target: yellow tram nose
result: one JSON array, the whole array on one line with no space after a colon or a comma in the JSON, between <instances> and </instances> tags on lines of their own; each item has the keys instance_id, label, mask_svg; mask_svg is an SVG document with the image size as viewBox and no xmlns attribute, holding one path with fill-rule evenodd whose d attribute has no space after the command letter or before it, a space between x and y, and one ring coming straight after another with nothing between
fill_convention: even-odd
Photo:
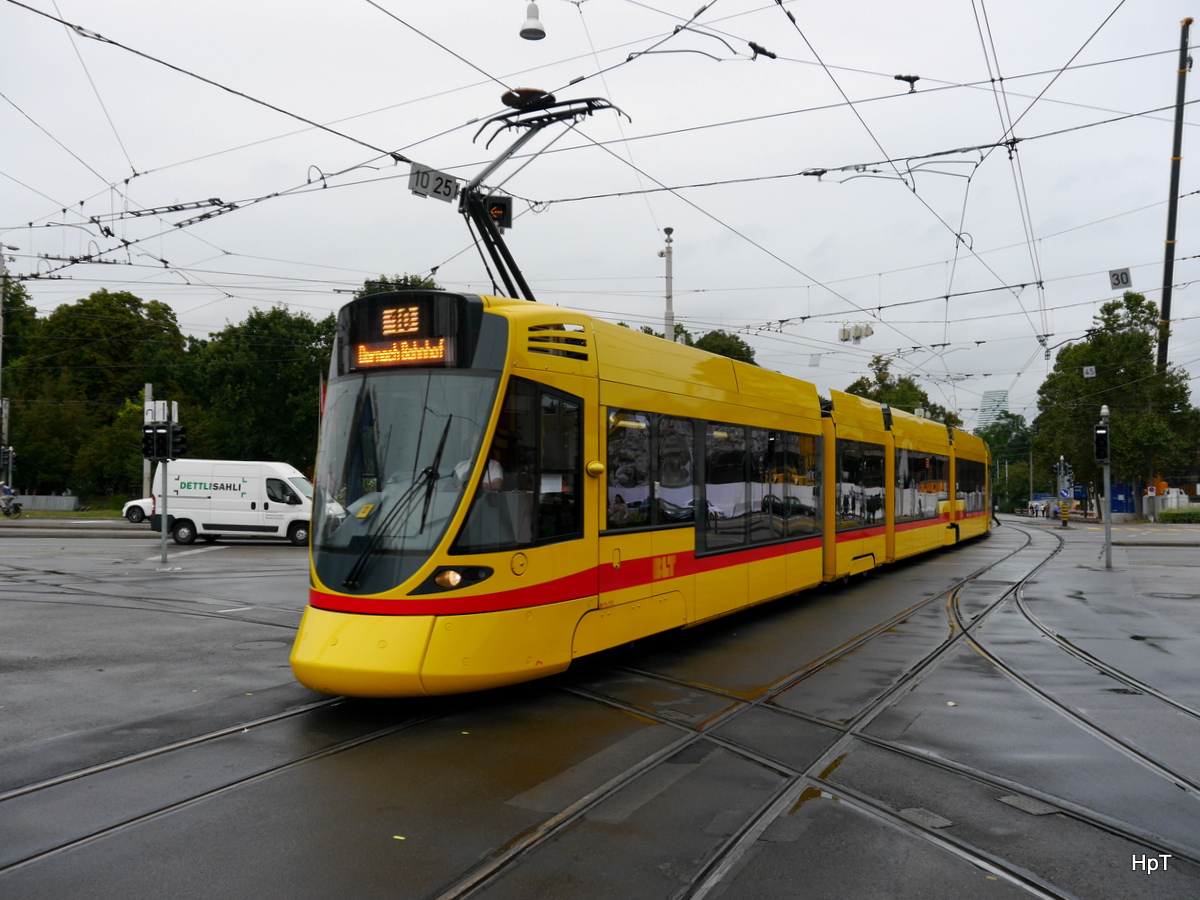
<instances>
[{"instance_id":1,"label":"yellow tram nose","mask_svg":"<svg viewBox=\"0 0 1200 900\"><path fill-rule=\"evenodd\" d=\"M393 616L349 615L310 607L304 613L290 659L294 675L305 686L324 693L366 697L425 696L426 692L421 683L420 672L435 620L435 616Z\"/></svg>"}]
</instances>

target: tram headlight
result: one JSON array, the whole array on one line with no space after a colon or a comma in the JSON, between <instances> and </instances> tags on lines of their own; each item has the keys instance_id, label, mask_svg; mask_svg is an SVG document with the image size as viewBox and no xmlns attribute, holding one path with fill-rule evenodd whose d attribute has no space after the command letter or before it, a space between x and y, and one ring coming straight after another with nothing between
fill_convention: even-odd
<instances>
[{"instance_id":1,"label":"tram headlight","mask_svg":"<svg viewBox=\"0 0 1200 900\"><path fill-rule=\"evenodd\" d=\"M438 586L449 589L457 587L461 584L463 579L461 574L456 569L444 569L435 576L434 581Z\"/></svg>"},{"instance_id":2,"label":"tram headlight","mask_svg":"<svg viewBox=\"0 0 1200 900\"><path fill-rule=\"evenodd\" d=\"M413 595L421 595L469 587L490 578L495 572L492 568L483 566L458 565L439 567L416 588L409 593Z\"/></svg>"}]
</instances>

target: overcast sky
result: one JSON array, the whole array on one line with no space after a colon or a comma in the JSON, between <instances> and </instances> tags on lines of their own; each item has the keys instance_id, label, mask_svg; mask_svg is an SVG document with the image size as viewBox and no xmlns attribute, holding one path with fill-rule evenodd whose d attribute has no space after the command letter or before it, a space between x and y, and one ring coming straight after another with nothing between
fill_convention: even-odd
<instances>
[{"instance_id":1,"label":"overcast sky","mask_svg":"<svg viewBox=\"0 0 1200 900\"><path fill-rule=\"evenodd\" d=\"M338 308L365 278L384 273L430 274L446 289L492 293L491 283L457 206L408 193L409 166L391 152L469 181L518 135L480 126L504 110L499 96L517 86L553 91L559 99L602 96L621 109L545 130L485 183L513 194L518 218L506 239L538 299L633 325L663 326L664 226L673 228L676 319L697 335L717 327L743 334L764 367L842 390L880 353L973 427L983 391L1009 390L1012 411L1034 416L1037 389L1051 365L1043 350L1080 337L1103 302L1115 297L1108 271L1129 267L1134 289L1160 299L1181 20L1197 10L1174 0L947 0L817 3L715 0L697 15L700 0L542 0L543 41L518 37L527 7L521 0L227 0L94 3L81 0L0 0L0 236L10 260L43 313L104 287L170 303L186 333L204 335L277 303L320 317ZM1200 373L1200 245L1200 159L1187 154L1200 114L1187 107L1170 362ZM842 324L870 323L875 333L857 345L838 341ZM918 76L913 93L896 75Z\"/></svg>"}]
</instances>

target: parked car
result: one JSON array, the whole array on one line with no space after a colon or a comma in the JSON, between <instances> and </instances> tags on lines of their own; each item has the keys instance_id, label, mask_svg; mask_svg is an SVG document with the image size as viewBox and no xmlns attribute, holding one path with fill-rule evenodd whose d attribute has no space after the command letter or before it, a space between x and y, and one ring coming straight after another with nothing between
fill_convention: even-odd
<instances>
[{"instance_id":1,"label":"parked car","mask_svg":"<svg viewBox=\"0 0 1200 900\"><path fill-rule=\"evenodd\" d=\"M781 516L785 515L812 517L816 515L815 509L811 506L804 504L799 497L782 497L772 494L767 494L761 501L762 512Z\"/></svg>"},{"instance_id":2,"label":"parked car","mask_svg":"<svg viewBox=\"0 0 1200 900\"><path fill-rule=\"evenodd\" d=\"M133 500L125 504L122 510L122 515L130 522L134 524L138 524L144 521L152 512L153 502L153 498L140 498L142 499Z\"/></svg>"}]
</instances>

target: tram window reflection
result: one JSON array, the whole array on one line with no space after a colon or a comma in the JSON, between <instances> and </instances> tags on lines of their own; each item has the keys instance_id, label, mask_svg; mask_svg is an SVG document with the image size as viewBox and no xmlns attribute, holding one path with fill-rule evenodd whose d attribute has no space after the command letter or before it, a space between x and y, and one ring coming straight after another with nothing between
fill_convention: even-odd
<instances>
[{"instance_id":1,"label":"tram window reflection","mask_svg":"<svg viewBox=\"0 0 1200 900\"><path fill-rule=\"evenodd\" d=\"M941 510L941 504L948 499L949 456L902 448L896 450L894 503L896 522L937 518Z\"/></svg>"},{"instance_id":2,"label":"tram window reflection","mask_svg":"<svg viewBox=\"0 0 1200 900\"><path fill-rule=\"evenodd\" d=\"M501 471L500 488L476 495L451 553L472 553L511 549L580 536L582 532L581 485L582 463L582 401L515 377L510 382L486 459L498 463Z\"/></svg>"},{"instance_id":3,"label":"tram window reflection","mask_svg":"<svg viewBox=\"0 0 1200 900\"><path fill-rule=\"evenodd\" d=\"M658 445L656 481L658 486L657 507L657 522L662 525L673 525L695 521L694 448L694 422L690 419L663 415L657 418L656 440Z\"/></svg>"},{"instance_id":4,"label":"tram window reflection","mask_svg":"<svg viewBox=\"0 0 1200 900\"><path fill-rule=\"evenodd\" d=\"M988 509L987 465L983 462L958 458L956 461L957 499L964 501L964 512L980 512Z\"/></svg>"},{"instance_id":5,"label":"tram window reflection","mask_svg":"<svg viewBox=\"0 0 1200 900\"><path fill-rule=\"evenodd\" d=\"M646 413L622 409L610 409L607 418L607 528L620 529L642 527L649 524L651 493L651 417Z\"/></svg>"},{"instance_id":6,"label":"tram window reflection","mask_svg":"<svg viewBox=\"0 0 1200 900\"><path fill-rule=\"evenodd\" d=\"M727 549L746 544L748 486L746 428L734 425L708 423L705 434L705 508L701 512L705 517L705 549L710 551Z\"/></svg>"},{"instance_id":7,"label":"tram window reflection","mask_svg":"<svg viewBox=\"0 0 1200 900\"><path fill-rule=\"evenodd\" d=\"M878 444L840 439L837 443L838 463L838 480L836 498L836 518L838 531L884 524L886 495L884 457L884 448Z\"/></svg>"}]
</instances>

